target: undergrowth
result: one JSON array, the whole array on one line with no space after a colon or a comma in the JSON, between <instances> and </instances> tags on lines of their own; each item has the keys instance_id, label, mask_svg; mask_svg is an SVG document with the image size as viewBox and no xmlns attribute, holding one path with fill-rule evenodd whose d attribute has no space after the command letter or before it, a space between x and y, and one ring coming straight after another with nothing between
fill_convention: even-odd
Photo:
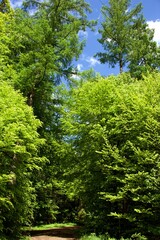
<instances>
[{"instance_id":1,"label":"undergrowth","mask_svg":"<svg viewBox=\"0 0 160 240\"><path fill-rule=\"evenodd\" d=\"M113 238L108 235L108 234L96 236L93 232L92 234L89 235L85 235L80 238L80 240L147 240L147 238L139 233L136 233L132 235L132 236L128 238L124 238L122 237L119 239Z\"/></svg>"}]
</instances>

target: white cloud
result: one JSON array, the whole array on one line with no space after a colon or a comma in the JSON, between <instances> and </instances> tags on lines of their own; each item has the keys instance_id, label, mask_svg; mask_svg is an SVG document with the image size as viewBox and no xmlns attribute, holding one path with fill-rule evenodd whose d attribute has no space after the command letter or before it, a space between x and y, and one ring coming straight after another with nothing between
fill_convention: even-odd
<instances>
[{"instance_id":1,"label":"white cloud","mask_svg":"<svg viewBox=\"0 0 160 240\"><path fill-rule=\"evenodd\" d=\"M89 66L93 66L92 67L98 64L100 64L100 63L96 58L92 57L88 57L86 58L86 62L87 62L91 65Z\"/></svg>"},{"instance_id":2,"label":"white cloud","mask_svg":"<svg viewBox=\"0 0 160 240\"><path fill-rule=\"evenodd\" d=\"M154 29L155 33L154 31L154 41L156 41L159 45L160 43L160 20L158 19L155 21L147 21L147 23L150 29Z\"/></svg>"},{"instance_id":3,"label":"white cloud","mask_svg":"<svg viewBox=\"0 0 160 240\"><path fill-rule=\"evenodd\" d=\"M77 66L77 70L80 71L82 70L83 66L83 64L78 64Z\"/></svg>"},{"instance_id":4,"label":"white cloud","mask_svg":"<svg viewBox=\"0 0 160 240\"><path fill-rule=\"evenodd\" d=\"M72 80L73 79L76 80L80 80L80 76L77 74L79 73L75 74L77 73L71 75ZM81 63L77 64L77 70L80 71L83 69L83 64L79 64Z\"/></svg>"},{"instance_id":5,"label":"white cloud","mask_svg":"<svg viewBox=\"0 0 160 240\"><path fill-rule=\"evenodd\" d=\"M86 31L81 30L78 32L78 36L84 38L88 38L88 32Z\"/></svg>"},{"instance_id":6,"label":"white cloud","mask_svg":"<svg viewBox=\"0 0 160 240\"><path fill-rule=\"evenodd\" d=\"M107 38L107 41L110 43L112 40L109 38Z\"/></svg>"},{"instance_id":7,"label":"white cloud","mask_svg":"<svg viewBox=\"0 0 160 240\"><path fill-rule=\"evenodd\" d=\"M71 79L78 80L80 80L80 76L76 75L77 74L72 74L71 77Z\"/></svg>"}]
</instances>

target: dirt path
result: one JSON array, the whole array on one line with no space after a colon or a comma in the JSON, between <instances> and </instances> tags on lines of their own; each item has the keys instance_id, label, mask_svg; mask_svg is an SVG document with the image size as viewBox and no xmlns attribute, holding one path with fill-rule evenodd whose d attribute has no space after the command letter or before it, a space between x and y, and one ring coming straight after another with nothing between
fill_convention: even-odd
<instances>
[{"instance_id":1,"label":"dirt path","mask_svg":"<svg viewBox=\"0 0 160 240\"><path fill-rule=\"evenodd\" d=\"M76 240L76 235L77 237L76 231L80 228L77 226L73 226L75 227L69 227L57 228L44 230L32 231L31 230L30 235L31 235L30 240Z\"/></svg>"},{"instance_id":2,"label":"dirt path","mask_svg":"<svg viewBox=\"0 0 160 240\"><path fill-rule=\"evenodd\" d=\"M53 236L55 237L51 236L43 235L44 236L39 236L31 237L31 240L74 240L74 238L67 238L57 237Z\"/></svg>"}]
</instances>

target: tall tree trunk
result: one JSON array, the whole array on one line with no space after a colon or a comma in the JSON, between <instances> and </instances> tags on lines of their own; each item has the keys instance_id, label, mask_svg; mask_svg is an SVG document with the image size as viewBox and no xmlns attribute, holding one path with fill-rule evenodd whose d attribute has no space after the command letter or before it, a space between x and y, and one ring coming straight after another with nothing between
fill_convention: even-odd
<instances>
[{"instance_id":1,"label":"tall tree trunk","mask_svg":"<svg viewBox=\"0 0 160 240\"><path fill-rule=\"evenodd\" d=\"M123 62L122 58L120 58L119 63L120 75L123 71Z\"/></svg>"}]
</instances>

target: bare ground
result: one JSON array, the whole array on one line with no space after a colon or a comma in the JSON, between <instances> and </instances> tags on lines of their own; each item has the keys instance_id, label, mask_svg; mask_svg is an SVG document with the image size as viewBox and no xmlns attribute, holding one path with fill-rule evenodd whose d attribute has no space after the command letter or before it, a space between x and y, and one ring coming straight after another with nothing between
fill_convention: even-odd
<instances>
[{"instance_id":1,"label":"bare ground","mask_svg":"<svg viewBox=\"0 0 160 240\"><path fill-rule=\"evenodd\" d=\"M65 238L52 236L42 235L43 236L39 236L31 237L31 240L74 240L74 238Z\"/></svg>"},{"instance_id":2,"label":"bare ground","mask_svg":"<svg viewBox=\"0 0 160 240\"><path fill-rule=\"evenodd\" d=\"M46 230L32 232L31 235L32 237L29 239L34 240L76 240L76 234L77 236L76 232L78 228L79 230L79 227L65 227L63 228L50 229Z\"/></svg>"}]
</instances>

